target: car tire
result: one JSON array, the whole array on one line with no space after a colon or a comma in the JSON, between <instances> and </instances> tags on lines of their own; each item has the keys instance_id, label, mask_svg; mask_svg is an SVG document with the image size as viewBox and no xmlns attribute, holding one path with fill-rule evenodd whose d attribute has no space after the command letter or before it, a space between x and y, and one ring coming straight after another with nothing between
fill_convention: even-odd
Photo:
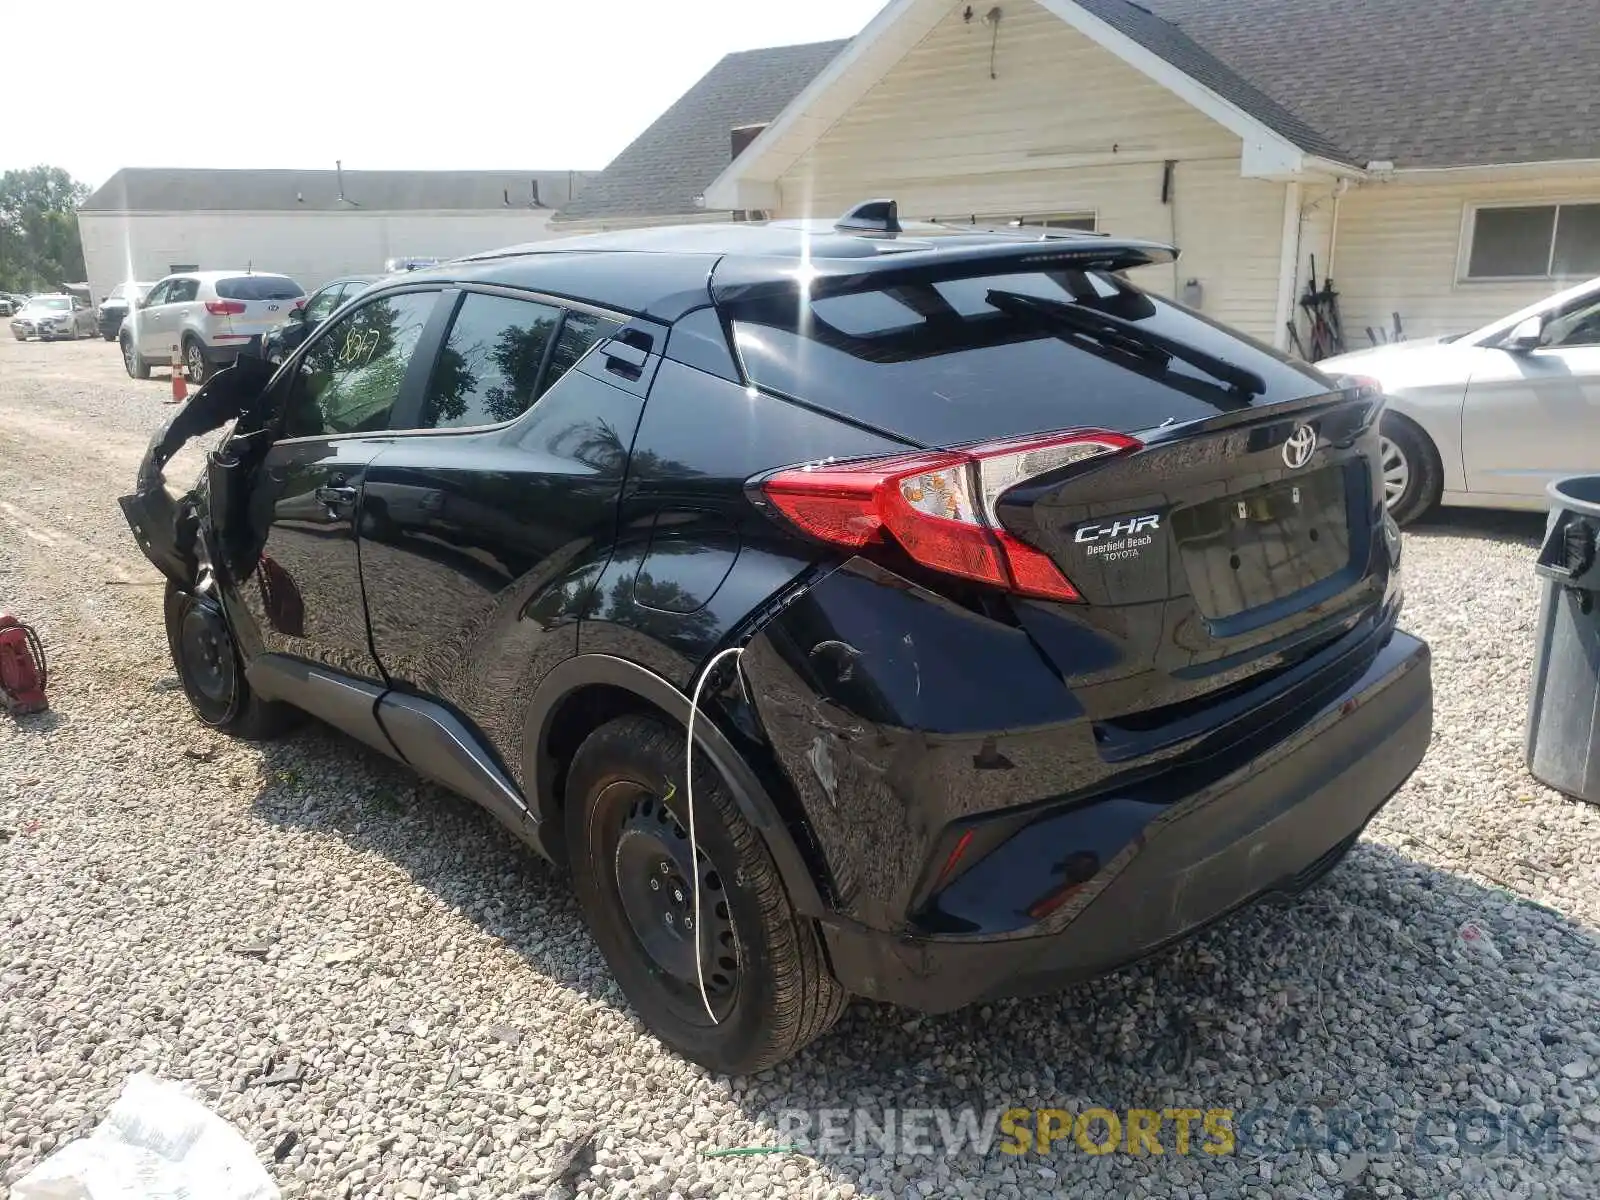
<instances>
[{"instance_id":1,"label":"car tire","mask_svg":"<svg viewBox=\"0 0 1600 1200\"><path fill-rule=\"evenodd\" d=\"M246 740L266 740L287 732L300 722L300 713L289 705L263 700L248 684L223 612L213 601L193 595L168 580L164 602L164 617L171 658L191 708L202 723L223 733Z\"/></svg>"},{"instance_id":2,"label":"car tire","mask_svg":"<svg viewBox=\"0 0 1600 1200\"><path fill-rule=\"evenodd\" d=\"M787 1059L833 1026L848 996L829 970L817 925L795 912L766 845L739 811L723 781L709 764L699 763L695 812L698 858L689 858L684 732L648 715L613 720L590 735L574 755L566 788L565 830L576 894L590 929L624 994L649 1028L677 1053L718 1073L750 1075ZM683 917L692 915L691 890L685 879L692 861L700 878L704 973L717 1023L709 1019L694 975L694 943L684 936Z\"/></svg>"},{"instance_id":3,"label":"car tire","mask_svg":"<svg viewBox=\"0 0 1600 1200\"><path fill-rule=\"evenodd\" d=\"M121 348L125 369L130 377L137 380L146 380L150 378L151 370L149 362L140 355L134 346L131 335L123 334L120 339Z\"/></svg>"},{"instance_id":4,"label":"car tire","mask_svg":"<svg viewBox=\"0 0 1600 1200\"><path fill-rule=\"evenodd\" d=\"M1438 452L1425 432L1408 418L1392 412L1385 412L1380 425L1380 454L1386 507L1399 525L1407 525L1426 515L1438 504L1442 489L1442 468Z\"/></svg>"},{"instance_id":5,"label":"car tire","mask_svg":"<svg viewBox=\"0 0 1600 1200\"><path fill-rule=\"evenodd\" d=\"M191 384L198 386L203 385L212 373L211 365L206 357L203 344L195 337L185 337L183 344L183 369L185 376Z\"/></svg>"},{"instance_id":6,"label":"car tire","mask_svg":"<svg viewBox=\"0 0 1600 1200\"><path fill-rule=\"evenodd\" d=\"M115 332L108 332L101 335L106 342L116 342L118 339L118 334Z\"/></svg>"}]
</instances>

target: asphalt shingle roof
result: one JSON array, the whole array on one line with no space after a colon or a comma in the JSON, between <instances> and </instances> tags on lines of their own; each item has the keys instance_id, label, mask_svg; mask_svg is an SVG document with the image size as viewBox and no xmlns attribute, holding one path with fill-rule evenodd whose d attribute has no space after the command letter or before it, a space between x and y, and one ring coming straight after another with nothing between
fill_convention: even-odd
<instances>
[{"instance_id":1,"label":"asphalt shingle roof","mask_svg":"<svg viewBox=\"0 0 1600 1200\"><path fill-rule=\"evenodd\" d=\"M1080 7L1095 15L1306 152L1344 162L1353 162L1352 154L1257 85L1188 34L1184 28L1129 0L1076 0ZM1237 0L1194 0L1198 4L1219 9ZM1336 0L1322 0L1331 6Z\"/></svg>"},{"instance_id":2,"label":"asphalt shingle roof","mask_svg":"<svg viewBox=\"0 0 1600 1200\"><path fill-rule=\"evenodd\" d=\"M89 211L169 212L174 211L306 211L351 209L353 205L340 201L339 174L332 170L262 170L123 168L93 193L82 207ZM592 172L554 171L384 171L346 170L342 172L344 197L360 208L377 211L490 210L509 207L528 207L532 194L532 181L537 179L542 206L558 209L597 174Z\"/></svg>"},{"instance_id":3,"label":"asphalt shingle roof","mask_svg":"<svg viewBox=\"0 0 1600 1200\"><path fill-rule=\"evenodd\" d=\"M1435 167L1600 158L1600 10L1592 0L1140 0L1150 9L1356 161L1390 160L1398 167ZM1082 0L1094 12L1110 5L1132 8L1128 0Z\"/></svg>"},{"instance_id":4,"label":"asphalt shingle roof","mask_svg":"<svg viewBox=\"0 0 1600 1200\"><path fill-rule=\"evenodd\" d=\"M697 210L695 200L731 161L731 131L736 127L771 122L848 43L842 40L740 52L727 55L614 159L574 202L562 209L559 220L622 218L691 214Z\"/></svg>"}]
</instances>

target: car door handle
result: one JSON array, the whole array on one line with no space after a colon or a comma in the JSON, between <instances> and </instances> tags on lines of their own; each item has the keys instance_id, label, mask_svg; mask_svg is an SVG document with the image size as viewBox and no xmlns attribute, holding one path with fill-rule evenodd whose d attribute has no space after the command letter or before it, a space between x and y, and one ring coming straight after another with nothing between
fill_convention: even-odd
<instances>
[{"instance_id":1,"label":"car door handle","mask_svg":"<svg viewBox=\"0 0 1600 1200\"><path fill-rule=\"evenodd\" d=\"M354 505L357 499L357 488L351 487L318 486L315 490L315 498L320 502L330 507Z\"/></svg>"}]
</instances>

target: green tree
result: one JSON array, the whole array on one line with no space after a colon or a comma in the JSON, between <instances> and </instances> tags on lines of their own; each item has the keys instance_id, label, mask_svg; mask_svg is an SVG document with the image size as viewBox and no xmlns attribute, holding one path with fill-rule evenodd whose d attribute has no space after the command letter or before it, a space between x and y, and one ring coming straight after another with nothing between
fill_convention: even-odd
<instances>
[{"instance_id":1,"label":"green tree","mask_svg":"<svg viewBox=\"0 0 1600 1200\"><path fill-rule=\"evenodd\" d=\"M33 291L58 288L65 283L83 281L86 273L76 211L90 191L62 169L43 165L21 170L9 170L0 175L0 291Z\"/></svg>"}]
</instances>

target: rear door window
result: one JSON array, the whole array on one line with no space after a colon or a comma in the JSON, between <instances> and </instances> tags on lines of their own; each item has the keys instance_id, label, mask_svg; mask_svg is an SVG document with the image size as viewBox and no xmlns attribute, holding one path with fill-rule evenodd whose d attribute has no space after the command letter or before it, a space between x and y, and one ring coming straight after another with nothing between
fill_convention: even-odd
<instances>
[{"instance_id":1,"label":"rear door window","mask_svg":"<svg viewBox=\"0 0 1600 1200\"><path fill-rule=\"evenodd\" d=\"M493 425L515 420L598 341L617 329L619 323L603 316L570 310L551 303L492 294L465 293L433 370L419 420L419 428L445 429Z\"/></svg>"},{"instance_id":2,"label":"rear door window","mask_svg":"<svg viewBox=\"0 0 1600 1200\"><path fill-rule=\"evenodd\" d=\"M320 331L297 365L295 378L291 380L282 436L290 438L384 431L438 295L437 291L392 294L363 304Z\"/></svg>"},{"instance_id":3,"label":"rear door window","mask_svg":"<svg viewBox=\"0 0 1600 1200\"><path fill-rule=\"evenodd\" d=\"M515 419L532 403L550 343L561 321L562 309L554 305L489 294L465 293L434 367L419 420L419 428L455 428L498 424Z\"/></svg>"},{"instance_id":4,"label":"rear door window","mask_svg":"<svg viewBox=\"0 0 1600 1200\"><path fill-rule=\"evenodd\" d=\"M975 275L936 270L887 285L804 299L789 290L730 304L737 354L750 381L928 445L946 445L1081 426L1133 431L1327 391L1329 384L1313 370L1290 363L1264 346L1105 272L1054 268ZM1267 392L1247 398L1195 365L1127 339L1121 347L1023 311L990 304L990 291L1008 292L1104 314L1218 357L1263 377Z\"/></svg>"},{"instance_id":5,"label":"rear door window","mask_svg":"<svg viewBox=\"0 0 1600 1200\"><path fill-rule=\"evenodd\" d=\"M199 286L199 280L190 278L173 279L169 284L164 303L185 303L195 300L198 294Z\"/></svg>"}]
</instances>

